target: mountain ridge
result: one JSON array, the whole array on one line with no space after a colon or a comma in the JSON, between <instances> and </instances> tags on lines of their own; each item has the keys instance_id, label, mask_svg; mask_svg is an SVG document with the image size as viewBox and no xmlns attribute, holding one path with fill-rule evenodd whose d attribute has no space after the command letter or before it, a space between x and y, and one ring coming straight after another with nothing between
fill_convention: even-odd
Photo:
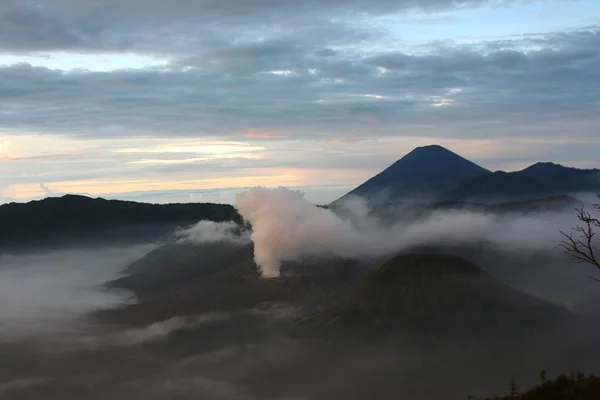
<instances>
[{"instance_id":1,"label":"mountain ridge","mask_svg":"<svg viewBox=\"0 0 600 400\"><path fill-rule=\"evenodd\" d=\"M11 203L0 205L0 224L4 229L0 230L0 249L12 249L33 246L53 246L67 244L84 244L88 242L109 241L126 241L139 239L143 241L155 240L169 234L179 226L193 224L203 219L219 222L232 220L241 223L241 218L235 209L230 205L206 203L153 204L119 200L112 200L70 194L59 197L50 197L25 203Z\"/></svg>"},{"instance_id":2,"label":"mountain ridge","mask_svg":"<svg viewBox=\"0 0 600 400\"><path fill-rule=\"evenodd\" d=\"M330 204L334 206L353 196L363 197L374 205L387 202L412 201L430 203L456 201L467 201L488 203L497 202L529 201L539 198L568 195L578 193L600 191L600 169L581 169L565 166L551 162L537 162L522 170L509 172L501 171L492 172L439 145L430 145L416 148L381 172Z\"/></svg>"}]
</instances>

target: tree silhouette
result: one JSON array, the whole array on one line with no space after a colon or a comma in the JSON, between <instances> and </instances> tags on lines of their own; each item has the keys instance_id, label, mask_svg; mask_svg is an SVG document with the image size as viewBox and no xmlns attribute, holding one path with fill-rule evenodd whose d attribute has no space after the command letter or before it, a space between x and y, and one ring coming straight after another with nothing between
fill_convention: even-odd
<instances>
[{"instance_id":1,"label":"tree silhouette","mask_svg":"<svg viewBox=\"0 0 600 400\"><path fill-rule=\"evenodd\" d=\"M544 383L545 385L546 380L546 376L547 372L546 370L542 370L540 373L540 378L542 386Z\"/></svg>"},{"instance_id":2,"label":"tree silhouette","mask_svg":"<svg viewBox=\"0 0 600 400\"><path fill-rule=\"evenodd\" d=\"M512 376L510 381L509 382L510 399L514 399L517 394L518 394L517 389L516 380L515 376Z\"/></svg>"},{"instance_id":3,"label":"tree silhouette","mask_svg":"<svg viewBox=\"0 0 600 400\"><path fill-rule=\"evenodd\" d=\"M600 269L600 250L595 244L594 237L596 234L595 230L600 228L600 220L596 218L583 207L576 209L578 218L581 224L571 229L571 233L560 232L565 239L558 245L564 249L566 254L570 256L579 263L588 263ZM600 211L600 203L593 206L597 211ZM589 278L599 282L600 279L594 278ZM600 200L600 193L596 195Z\"/></svg>"}]
</instances>

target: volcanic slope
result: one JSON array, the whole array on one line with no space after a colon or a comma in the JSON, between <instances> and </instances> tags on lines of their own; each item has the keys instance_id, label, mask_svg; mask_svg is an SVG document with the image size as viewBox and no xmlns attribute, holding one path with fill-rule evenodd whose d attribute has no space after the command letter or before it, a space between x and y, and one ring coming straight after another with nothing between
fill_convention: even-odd
<instances>
[{"instance_id":1,"label":"volcanic slope","mask_svg":"<svg viewBox=\"0 0 600 400\"><path fill-rule=\"evenodd\" d=\"M546 331L556 322L572 317L568 312L554 305L513 289L497 280L476 266L456 256L423 253L398 256L390 260L356 286L350 292L328 307L307 315L300 320L301 325L369 335L387 335L395 333L426 341L460 341L466 339L490 339L534 334Z\"/></svg>"},{"instance_id":2,"label":"volcanic slope","mask_svg":"<svg viewBox=\"0 0 600 400\"><path fill-rule=\"evenodd\" d=\"M365 199L374 207L391 203L420 204L459 202L493 203L501 201L506 202L515 202L528 201L542 198L597 191L600 184L600 169L577 169L547 162L535 164L521 171L509 172L500 171L492 172L439 145L431 145L416 148L387 168L329 205L334 209L343 208L344 201L356 196Z\"/></svg>"},{"instance_id":3,"label":"volcanic slope","mask_svg":"<svg viewBox=\"0 0 600 400\"><path fill-rule=\"evenodd\" d=\"M442 200L446 200L450 201L459 199L464 201L475 200L481 202L489 203L507 201L524 201L553 196L561 193L560 189L527 176L516 175L502 171L498 171L491 174L466 180L459 185L454 189L442 194Z\"/></svg>"},{"instance_id":4,"label":"volcanic slope","mask_svg":"<svg viewBox=\"0 0 600 400\"><path fill-rule=\"evenodd\" d=\"M511 175L530 178L549 185L560 188L562 192L576 193L577 192L597 192L600 185L600 169L581 169L564 166L550 162L539 162L523 170L510 173Z\"/></svg>"},{"instance_id":5,"label":"volcanic slope","mask_svg":"<svg viewBox=\"0 0 600 400\"><path fill-rule=\"evenodd\" d=\"M416 148L412 151L383 171L356 188L332 204L333 207L341 200L351 196L360 196L374 203L379 203L378 199L384 202L389 200L398 201L423 201L427 202L436 201L441 194L455 188L462 182L469 179L476 178L491 174L491 172L443 147L435 145Z\"/></svg>"},{"instance_id":6,"label":"volcanic slope","mask_svg":"<svg viewBox=\"0 0 600 400\"><path fill-rule=\"evenodd\" d=\"M215 311L229 311L251 308L267 302L284 303L299 306L316 306L329 301L343 293L365 276L366 272L373 269L375 264L366 265L366 261L332 258L310 259L282 265L283 276L263 279L253 259L253 246L249 244L220 243L200 244L177 243L167 245L152 252L126 268L127 275L106 284L109 289L123 289L133 291L139 301L119 308L99 311L94 315L108 321L129 324L144 324L176 316L200 314Z\"/></svg>"}]
</instances>

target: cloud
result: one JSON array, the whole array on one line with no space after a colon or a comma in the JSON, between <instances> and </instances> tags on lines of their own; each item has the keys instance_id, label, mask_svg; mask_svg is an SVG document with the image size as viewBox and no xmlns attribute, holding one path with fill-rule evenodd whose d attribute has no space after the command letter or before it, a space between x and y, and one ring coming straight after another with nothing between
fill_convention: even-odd
<instances>
[{"instance_id":1,"label":"cloud","mask_svg":"<svg viewBox=\"0 0 600 400\"><path fill-rule=\"evenodd\" d=\"M438 245L457 245L489 242L506 250L551 248L560 241L559 231L573 224L573 214L546 214L533 217L511 216L496 217L491 215L462 211L440 211L416 222L398 222L390 224L371 216L365 201L359 198L352 198L343 205L342 217L330 210L316 207L304 199L301 193L281 187L276 189L255 188L237 195L235 206L244 219L252 225L251 239L254 244L255 261L265 277L278 276L281 262L296 260L306 256L315 255L357 258L379 256L387 256L416 247ZM399 207L397 212L406 214L412 212Z\"/></svg>"},{"instance_id":2,"label":"cloud","mask_svg":"<svg viewBox=\"0 0 600 400\"><path fill-rule=\"evenodd\" d=\"M481 138L512 140L524 138L563 139L567 130L572 144L551 154L574 161L597 159L597 99L600 65L600 31L597 25L545 32L465 40L428 42L429 37L403 31L414 18L460 18L476 7L515 5L520 1L472 0L402 0L302 2L265 0L250 2L231 0L225 2L181 0L169 5L156 0L103 1L51 0L40 2L4 1L0 4L0 116L2 134L76 138L93 146L70 155L60 151L30 156L0 155L0 161L14 161L13 166L0 165L0 185L13 197L28 197L12 193L45 194L38 182L55 187L55 182L79 180L113 179L150 180L176 174L187 182L207 174L216 179L226 179L266 168L346 169L353 178L333 178L333 184L353 184L408 152L400 142L419 136L434 141ZM144 156L118 153L112 145L116 139L130 138L150 143L153 138L176 141L200 137L212 140L260 142L265 149L239 154L240 158L227 160L192 153L148 153ZM517 160L509 153L506 164L530 162L538 152L532 145L528 154ZM105 70L85 71L86 64L95 67L100 61L111 65ZM158 63L141 64L130 57L157 59ZM256 176L252 183L240 186L271 183ZM323 145L325 141L340 145L335 151ZM388 142L369 143L394 138L398 141L391 147ZM155 190L147 185L131 190ZM17 191L14 184L31 186ZM448 35L445 24L438 35ZM584 138L595 143L580 146Z\"/></svg>"},{"instance_id":3,"label":"cloud","mask_svg":"<svg viewBox=\"0 0 600 400\"><path fill-rule=\"evenodd\" d=\"M0 46L5 50L15 50L20 51L54 49L67 49L83 45L83 32L72 32L68 27L57 20L35 8L31 7L24 7L15 5L12 7L5 5L0 8L0 24L4 27L0 36Z\"/></svg>"},{"instance_id":4,"label":"cloud","mask_svg":"<svg viewBox=\"0 0 600 400\"><path fill-rule=\"evenodd\" d=\"M271 132L267 130L256 130L252 129L241 133L240 136L249 139L274 139L285 138L286 136Z\"/></svg>"},{"instance_id":5,"label":"cloud","mask_svg":"<svg viewBox=\"0 0 600 400\"><path fill-rule=\"evenodd\" d=\"M175 235L178 241L198 244L223 242L221 243L246 244L250 242L249 233L244 230L236 222L216 222L204 220L200 221L190 228L177 231Z\"/></svg>"},{"instance_id":6,"label":"cloud","mask_svg":"<svg viewBox=\"0 0 600 400\"><path fill-rule=\"evenodd\" d=\"M77 344L86 348L94 348L108 346L129 346L142 344L166 339L170 334L183 330L196 329L204 325L224 323L230 321L230 316L226 313L213 313L196 316L175 316L163 321L158 321L142 328L134 328L104 335L86 336L77 338Z\"/></svg>"},{"instance_id":7,"label":"cloud","mask_svg":"<svg viewBox=\"0 0 600 400\"><path fill-rule=\"evenodd\" d=\"M174 316L164 320L154 322L146 326L119 330L111 330L103 332L99 330L90 334L82 334L74 336L67 336L67 340L63 342L57 341L57 345L62 344L68 348L89 350L107 347L122 347L140 345L169 339L172 334L183 331L198 330L209 327L237 326L244 323L243 319L265 319L271 321L279 321L297 317L304 309L281 303L262 303L253 308L223 312L211 312L199 315L190 315Z\"/></svg>"},{"instance_id":8,"label":"cloud","mask_svg":"<svg viewBox=\"0 0 600 400\"><path fill-rule=\"evenodd\" d=\"M594 105L600 59L600 32L597 27L584 30L464 45L436 46L423 54L400 52L396 50L333 51L322 55L329 43L309 35L294 34L285 41L268 37L263 40L248 39L241 44L232 38L209 50L211 56L201 55L193 63L180 58L169 68L68 74L23 64L0 68L0 98L5 101L4 126L16 132L32 131L86 135L92 137L121 136L126 129L128 135L181 136L202 134L232 139L239 131L249 138L271 138L285 126L287 139L328 139L341 130L347 138L381 137L406 133L429 135L443 128L445 137L467 137L484 125L487 133L507 137L521 135L524 129L531 136L560 136L570 124L581 137L594 135L597 118ZM61 107L56 106L56 98L61 98ZM442 100L447 106L435 108ZM33 108L38 111L34 114L25 111ZM275 70L289 72L276 75Z\"/></svg>"},{"instance_id":9,"label":"cloud","mask_svg":"<svg viewBox=\"0 0 600 400\"><path fill-rule=\"evenodd\" d=\"M42 3L26 3L16 0L4 0L0 6L0 50L27 52L45 50L108 51L129 49L144 50L172 49L198 43L215 43L215 32L222 33L228 31L234 33L259 31L262 26L269 23L285 33L286 27L319 26L336 17L356 18L363 15L376 16L392 14L412 9L418 9L425 12L435 12L461 7L476 7L488 4L509 4L517 1L501 0L404 0L400 1L382 0L358 2L347 0L338 0L323 2L312 0L304 2L265 0L250 2L239 0L229 0L222 2L211 0L178 0L168 5L156 0L130 0L126 1L106 0L101 3L73 0L47 0Z\"/></svg>"},{"instance_id":10,"label":"cloud","mask_svg":"<svg viewBox=\"0 0 600 400\"><path fill-rule=\"evenodd\" d=\"M129 248L65 251L19 255L0 254L0 300L3 305L0 311L0 331L3 340L12 340L18 337L24 339L31 337L50 337L54 334L64 334L80 327L80 317L94 309L108 307L129 302L129 295L124 293L101 291L97 286L120 275L121 269L146 253L153 246L136 246Z\"/></svg>"},{"instance_id":11,"label":"cloud","mask_svg":"<svg viewBox=\"0 0 600 400\"><path fill-rule=\"evenodd\" d=\"M335 145L336 145L352 143L356 143L358 141L355 139L333 139L328 142Z\"/></svg>"},{"instance_id":12,"label":"cloud","mask_svg":"<svg viewBox=\"0 0 600 400\"><path fill-rule=\"evenodd\" d=\"M49 195L49 194L53 194L53 191L49 188L42 182L40 182L40 187L45 193Z\"/></svg>"}]
</instances>

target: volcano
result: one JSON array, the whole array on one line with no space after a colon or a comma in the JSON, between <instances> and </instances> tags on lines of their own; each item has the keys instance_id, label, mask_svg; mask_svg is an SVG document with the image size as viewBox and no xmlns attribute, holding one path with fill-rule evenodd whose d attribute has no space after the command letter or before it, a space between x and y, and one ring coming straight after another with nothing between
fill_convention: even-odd
<instances>
[{"instance_id":1,"label":"volcano","mask_svg":"<svg viewBox=\"0 0 600 400\"><path fill-rule=\"evenodd\" d=\"M491 172L439 145L429 145L431 146L418 147L377 175L373 177L338 200L336 202L351 196L359 196L375 203L390 199L406 201L423 201L427 202L434 201L444 192L454 189L463 181L491 174Z\"/></svg>"},{"instance_id":2,"label":"volcano","mask_svg":"<svg viewBox=\"0 0 600 400\"><path fill-rule=\"evenodd\" d=\"M559 307L514 289L497 280L476 266L456 256L423 253L398 256L390 260L356 286L347 294L329 306L307 315L299 321L303 325L339 329L346 332L388 333L402 333L425 339L461 340L478 338L483 339L500 338L545 332L556 322L568 317L569 313Z\"/></svg>"},{"instance_id":3,"label":"volcano","mask_svg":"<svg viewBox=\"0 0 600 400\"><path fill-rule=\"evenodd\" d=\"M396 203L413 204L435 204L453 202L465 202L490 204L501 202L520 202L586 192L597 192L600 182L600 170L571 168L548 162L539 162L521 171L508 172L500 171L492 172L439 145L418 147L381 172L329 205L333 208L343 208L344 201L356 196L367 200L371 206L383 206Z\"/></svg>"},{"instance_id":4,"label":"volcano","mask_svg":"<svg viewBox=\"0 0 600 400\"><path fill-rule=\"evenodd\" d=\"M128 324L145 324L176 316L195 315L216 311L230 311L252 308L264 303L284 303L296 306L307 306L326 303L336 298L365 276L366 272L373 269L373 265L368 261L327 257L307 259L282 264L282 277L262 278L253 258L253 246L249 244L215 243L207 244L173 243L156 249L127 267L124 276L106 283L108 289L128 290L134 293L138 301L115 309L99 310L94 316L106 321Z\"/></svg>"}]
</instances>

